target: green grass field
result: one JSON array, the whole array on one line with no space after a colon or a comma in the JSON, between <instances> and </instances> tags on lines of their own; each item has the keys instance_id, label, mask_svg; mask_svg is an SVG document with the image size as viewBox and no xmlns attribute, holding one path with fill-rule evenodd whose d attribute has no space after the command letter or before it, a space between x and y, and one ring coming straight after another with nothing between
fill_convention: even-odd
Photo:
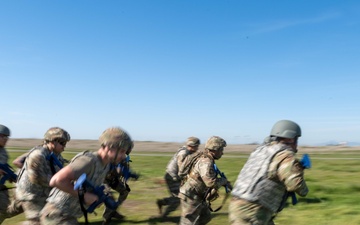
<instances>
[{"instance_id":1,"label":"green grass field","mask_svg":"<svg viewBox=\"0 0 360 225\"><path fill-rule=\"evenodd\" d=\"M359 214L360 210L360 148L358 151L314 152L309 154L312 160L312 168L306 171L306 178L310 191L306 198L298 198L299 203L294 206L290 204L279 214L275 220L276 224L311 225L356 225L360 224L360 218ZM166 165L172 155L168 153L159 153L155 156L150 156L149 152L143 153L137 152L132 155L132 169L142 175L138 181L129 181L131 191L128 198L120 208L119 211L126 216L126 220L120 223L115 220L110 224L120 224L124 225L137 224L158 224L169 225L178 223L180 214L180 209L172 213L167 221L150 218L159 214L155 203L156 199L168 196L167 190L163 180ZM224 172L230 181L234 182L248 155L244 154L236 154L226 155L226 151L224 157L217 162L219 169ZM219 211L213 214L213 218L210 224L228 224L227 201L224 207ZM91 214L89 217L90 224L101 224L101 216L103 208L96 209L97 215ZM19 224L24 219L24 215L18 216L7 220L2 224L7 225ZM221 197L212 204L213 208L219 206L225 193L225 189L221 189ZM10 162L21 153L10 151L17 149L12 148L8 148L11 157ZM65 153L64 157L70 159L74 154ZM83 223L85 219L81 218L79 221ZM76 150L67 149L67 152ZM301 151L298 156L301 157Z\"/></svg>"}]
</instances>

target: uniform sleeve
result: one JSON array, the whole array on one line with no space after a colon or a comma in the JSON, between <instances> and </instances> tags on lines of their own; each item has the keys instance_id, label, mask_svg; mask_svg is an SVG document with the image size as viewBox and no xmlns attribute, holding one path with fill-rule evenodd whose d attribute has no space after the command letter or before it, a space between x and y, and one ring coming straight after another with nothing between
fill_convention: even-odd
<instances>
[{"instance_id":1,"label":"uniform sleeve","mask_svg":"<svg viewBox=\"0 0 360 225\"><path fill-rule=\"evenodd\" d=\"M301 196L306 196L308 192L308 188L305 181L304 176L304 170L299 161L295 156L294 152L286 150L279 153L275 156L269 168L275 168L276 165L277 170L276 174L278 178L286 187L287 191L291 192L295 192ZM272 170L275 171L275 169Z\"/></svg>"},{"instance_id":2,"label":"uniform sleeve","mask_svg":"<svg viewBox=\"0 0 360 225\"><path fill-rule=\"evenodd\" d=\"M42 186L47 187L49 186L49 182L52 176L49 172L47 167L48 163L48 162L44 156L45 155L42 155L40 150L36 150L32 152L28 155L27 162L27 167L29 179L31 183L37 184Z\"/></svg>"},{"instance_id":3,"label":"uniform sleeve","mask_svg":"<svg viewBox=\"0 0 360 225\"><path fill-rule=\"evenodd\" d=\"M227 183L227 180L224 178L217 178L217 175L214 169L213 162L205 158L206 159L200 159L199 164L199 169L200 175L204 183L207 187L212 188L219 189L219 188Z\"/></svg>"},{"instance_id":4,"label":"uniform sleeve","mask_svg":"<svg viewBox=\"0 0 360 225\"><path fill-rule=\"evenodd\" d=\"M93 166L92 158L89 157L85 155L81 156L80 156L68 165L72 170L74 172L74 176L76 177L80 177L83 173L90 174L92 170Z\"/></svg>"}]
</instances>

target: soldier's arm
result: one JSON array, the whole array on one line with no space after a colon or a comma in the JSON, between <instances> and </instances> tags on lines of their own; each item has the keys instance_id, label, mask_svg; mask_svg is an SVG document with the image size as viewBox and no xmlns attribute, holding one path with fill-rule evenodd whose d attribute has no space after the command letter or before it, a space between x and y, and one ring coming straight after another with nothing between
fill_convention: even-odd
<instances>
[{"instance_id":1,"label":"soldier's arm","mask_svg":"<svg viewBox=\"0 0 360 225\"><path fill-rule=\"evenodd\" d=\"M78 196L78 190L74 190L74 187L73 182L79 178L81 174L85 173L89 173L90 170L91 172L91 166L81 166L84 165L84 160L76 160L76 163L70 164L66 166L58 172L52 177L50 181L50 185L51 187L55 187L63 191L68 193L73 196ZM97 196L89 192L85 192L84 196L85 204L89 205L98 200ZM89 161L85 159L85 165Z\"/></svg>"},{"instance_id":2,"label":"soldier's arm","mask_svg":"<svg viewBox=\"0 0 360 225\"><path fill-rule=\"evenodd\" d=\"M29 152L25 153L17 157L12 163L18 168L22 168L23 165L26 158L28 154L28 153Z\"/></svg>"},{"instance_id":3,"label":"soldier's arm","mask_svg":"<svg viewBox=\"0 0 360 225\"><path fill-rule=\"evenodd\" d=\"M277 175L280 181L283 182L286 187L287 191L294 192L295 192L301 196L306 196L308 192L308 188L305 181L304 176L304 169L301 165L298 159L296 159L295 154L294 152L290 151L283 151L275 156L273 162L278 161L279 162L277 168Z\"/></svg>"},{"instance_id":4,"label":"soldier's arm","mask_svg":"<svg viewBox=\"0 0 360 225\"><path fill-rule=\"evenodd\" d=\"M199 169L201 177L207 187L212 188L218 189L222 186L224 186L227 182L228 181L224 178L220 177L218 178L216 173L214 169L213 163L212 163L208 161L201 161L199 165Z\"/></svg>"}]
</instances>

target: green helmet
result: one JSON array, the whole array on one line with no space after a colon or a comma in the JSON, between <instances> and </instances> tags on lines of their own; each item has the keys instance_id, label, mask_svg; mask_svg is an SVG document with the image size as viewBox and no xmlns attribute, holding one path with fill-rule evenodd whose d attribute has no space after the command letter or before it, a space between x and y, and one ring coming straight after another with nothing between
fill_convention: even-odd
<instances>
[{"instance_id":1,"label":"green helmet","mask_svg":"<svg viewBox=\"0 0 360 225\"><path fill-rule=\"evenodd\" d=\"M294 138L302 136L301 135L301 130L300 126L296 123L292 121L288 120L281 120L277 122L276 122L272 128L270 135L270 137L290 138Z\"/></svg>"},{"instance_id":2,"label":"green helmet","mask_svg":"<svg viewBox=\"0 0 360 225\"><path fill-rule=\"evenodd\" d=\"M59 139L65 140L66 142L70 141L70 137L69 133L65 130L59 127L52 127L48 129L44 135L44 140L47 141L51 141Z\"/></svg>"},{"instance_id":3,"label":"green helmet","mask_svg":"<svg viewBox=\"0 0 360 225\"><path fill-rule=\"evenodd\" d=\"M10 136L10 129L9 128L5 126L0 124L0 134L7 135L5 136Z\"/></svg>"},{"instance_id":4,"label":"green helmet","mask_svg":"<svg viewBox=\"0 0 360 225\"><path fill-rule=\"evenodd\" d=\"M218 136L211 136L207 141L205 145L205 149L211 150L213 151L217 151L221 149L222 149L227 146L227 144L225 140Z\"/></svg>"},{"instance_id":5,"label":"green helmet","mask_svg":"<svg viewBox=\"0 0 360 225\"><path fill-rule=\"evenodd\" d=\"M130 155L131 150L133 146L133 142L130 136L124 130L119 127L112 127L107 129L103 132L99 138L99 141L102 146L109 146L111 149L112 147L117 148L126 149L126 150Z\"/></svg>"}]
</instances>

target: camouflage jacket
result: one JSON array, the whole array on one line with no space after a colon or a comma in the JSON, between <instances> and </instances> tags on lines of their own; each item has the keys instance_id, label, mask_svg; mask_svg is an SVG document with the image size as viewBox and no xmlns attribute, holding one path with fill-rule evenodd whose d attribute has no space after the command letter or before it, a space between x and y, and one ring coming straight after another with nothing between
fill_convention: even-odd
<instances>
[{"instance_id":1,"label":"camouflage jacket","mask_svg":"<svg viewBox=\"0 0 360 225\"><path fill-rule=\"evenodd\" d=\"M180 180L179 179L178 175L179 167L179 166L183 161L186 156L190 154L191 153L187 150L186 146L183 146L176 152L168 163L166 169L166 173L167 173L174 179Z\"/></svg>"},{"instance_id":2,"label":"camouflage jacket","mask_svg":"<svg viewBox=\"0 0 360 225\"><path fill-rule=\"evenodd\" d=\"M256 202L265 207L274 213L278 212L283 203L283 199L286 195L288 191L294 191L301 196L305 196L308 191L303 175L303 169L299 161L295 157L296 150L284 144L273 142L272 143L260 146L253 151L239 174L232 191L233 196L247 200L251 202Z\"/></svg>"},{"instance_id":3,"label":"camouflage jacket","mask_svg":"<svg viewBox=\"0 0 360 225\"><path fill-rule=\"evenodd\" d=\"M227 183L227 181L225 178L217 177L217 173L214 169L214 160L212 156L208 152L204 152L201 157L199 157L193 166L184 184L180 188L180 193L192 199L203 200L207 191L211 188L219 189L219 188Z\"/></svg>"},{"instance_id":4,"label":"camouflage jacket","mask_svg":"<svg viewBox=\"0 0 360 225\"><path fill-rule=\"evenodd\" d=\"M8 158L9 158L8 154L5 148L1 147L0 148L0 163L2 164L6 164L8 162ZM1 179L3 175L0 175L0 179Z\"/></svg>"},{"instance_id":5,"label":"camouflage jacket","mask_svg":"<svg viewBox=\"0 0 360 225\"><path fill-rule=\"evenodd\" d=\"M98 156L97 152L92 152L86 151L78 154L73 158L68 166L71 166L72 163L78 163L80 157L87 157L87 159L82 161L82 162L86 161L88 163L80 165L85 170L90 172L86 174L87 176L87 180L95 186L99 186L103 184L105 177L109 170L111 164L108 164L104 167L101 160ZM79 198L73 196L68 193L61 190L57 188L53 188L47 200L48 203L55 205L58 211L63 215L79 218L83 215L80 205ZM91 192L90 188L86 190Z\"/></svg>"},{"instance_id":6,"label":"camouflage jacket","mask_svg":"<svg viewBox=\"0 0 360 225\"><path fill-rule=\"evenodd\" d=\"M15 193L18 200L30 200L39 199L43 198L45 200L49 194L51 189L49 185L50 180L53 175L51 168L50 161L47 159L51 153L51 151L47 149L45 145L43 146L38 146L32 149L27 156L23 167L19 172L17 184ZM61 169L54 165L55 173Z\"/></svg>"}]
</instances>

